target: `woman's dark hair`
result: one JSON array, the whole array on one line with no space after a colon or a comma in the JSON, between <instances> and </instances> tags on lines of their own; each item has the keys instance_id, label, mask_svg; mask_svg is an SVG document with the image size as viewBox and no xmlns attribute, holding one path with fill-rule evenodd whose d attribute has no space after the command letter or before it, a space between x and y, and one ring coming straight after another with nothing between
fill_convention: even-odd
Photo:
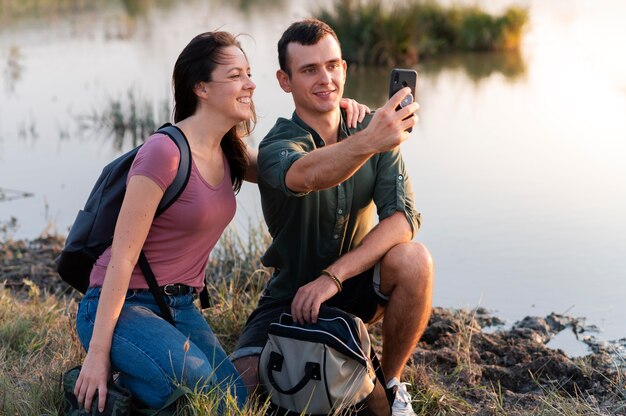
<instances>
[{"instance_id":1,"label":"woman's dark hair","mask_svg":"<svg viewBox=\"0 0 626 416\"><path fill-rule=\"evenodd\" d=\"M180 54L175 64L172 79L174 94L174 122L178 122L193 115L197 109L198 99L194 91L195 86L200 82L211 82L211 75L217 65L225 63L223 48L231 46L235 46L243 51L237 37L227 32L217 31L203 33L193 38ZM246 148L242 138L250 134L256 121L256 112L252 103L250 120L240 123L227 132L221 141L221 147L229 162L233 191L238 192L244 178L248 164Z\"/></svg>"},{"instance_id":2,"label":"woman's dark hair","mask_svg":"<svg viewBox=\"0 0 626 416\"><path fill-rule=\"evenodd\" d=\"M292 23L285 31L278 42L278 56L280 69L284 71L291 78L291 74L287 62L287 46L292 42L307 46L314 45L318 43L324 36L329 35L336 40L338 45L340 45L337 35L329 25L317 19L306 19Z\"/></svg>"}]
</instances>

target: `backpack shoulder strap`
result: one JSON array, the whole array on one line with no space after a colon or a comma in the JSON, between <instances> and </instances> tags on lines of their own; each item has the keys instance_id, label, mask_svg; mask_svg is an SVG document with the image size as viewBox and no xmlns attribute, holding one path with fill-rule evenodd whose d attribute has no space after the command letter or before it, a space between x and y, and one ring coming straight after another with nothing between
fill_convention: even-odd
<instances>
[{"instance_id":1,"label":"backpack shoulder strap","mask_svg":"<svg viewBox=\"0 0 626 416\"><path fill-rule=\"evenodd\" d=\"M191 170L191 150L188 142L182 131L178 127L172 126L169 122L158 129L156 133L162 133L168 135L175 143L179 149L180 153L180 160L178 170L175 178L171 185L167 188L155 213L155 217L160 215L173 204L184 190L188 182ZM172 325L174 325L173 318L158 287L156 278L142 249L139 257L138 262L154 298L161 312L161 316Z\"/></svg>"},{"instance_id":2,"label":"backpack shoulder strap","mask_svg":"<svg viewBox=\"0 0 626 416\"><path fill-rule=\"evenodd\" d=\"M155 133L162 133L168 135L175 143L179 149L180 153L180 161L176 177L170 186L166 190L154 216L157 217L173 204L184 190L188 182L191 171L191 150L188 142L182 131L177 127L167 123L158 129Z\"/></svg>"}]
</instances>

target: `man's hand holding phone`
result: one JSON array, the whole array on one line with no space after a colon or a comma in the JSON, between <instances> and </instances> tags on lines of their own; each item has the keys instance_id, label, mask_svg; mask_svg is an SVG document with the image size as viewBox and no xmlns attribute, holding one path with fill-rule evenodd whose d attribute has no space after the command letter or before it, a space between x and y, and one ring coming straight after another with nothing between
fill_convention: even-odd
<instances>
[{"instance_id":1,"label":"man's hand holding phone","mask_svg":"<svg viewBox=\"0 0 626 416\"><path fill-rule=\"evenodd\" d=\"M378 153L390 150L398 146L408 138L413 126L417 123L418 119L416 113L420 107L415 101L417 75L416 71L407 69L393 69L390 78L390 98L384 106L376 110L367 128L358 134L364 136L361 142L364 146L363 150L369 153Z\"/></svg>"},{"instance_id":2,"label":"man's hand holding phone","mask_svg":"<svg viewBox=\"0 0 626 416\"><path fill-rule=\"evenodd\" d=\"M401 102L397 109L403 108L415 100L417 83L417 71L410 69L393 68L390 75L389 94L390 98L403 88L410 87L410 96L406 96ZM413 128L409 128L409 133Z\"/></svg>"},{"instance_id":3,"label":"man's hand holding phone","mask_svg":"<svg viewBox=\"0 0 626 416\"><path fill-rule=\"evenodd\" d=\"M407 87L401 89L394 94L384 106L376 110L367 128L359 132L364 136L362 142L369 153L378 153L390 150L398 146L409 138L409 130L417 123L418 119L416 113L420 106L414 102L406 104L410 99L406 98L411 95L411 89ZM405 106L401 108L400 104L405 99Z\"/></svg>"}]
</instances>

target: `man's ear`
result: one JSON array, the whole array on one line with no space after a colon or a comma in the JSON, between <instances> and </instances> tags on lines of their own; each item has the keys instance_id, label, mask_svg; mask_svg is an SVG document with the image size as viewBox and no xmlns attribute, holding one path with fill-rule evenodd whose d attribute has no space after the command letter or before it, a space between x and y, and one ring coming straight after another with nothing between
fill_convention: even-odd
<instances>
[{"instance_id":1,"label":"man's ear","mask_svg":"<svg viewBox=\"0 0 626 416\"><path fill-rule=\"evenodd\" d=\"M288 74L284 71L279 69L276 73L276 76L280 86L285 92L290 93L292 92L290 82L290 78Z\"/></svg>"},{"instance_id":2,"label":"man's ear","mask_svg":"<svg viewBox=\"0 0 626 416\"><path fill-rule=\"evenodd\" d=\"M342 60L342 65L344 73L344 79L347 73L347 62L344 60Z\"/></svg>"}]
</instances>

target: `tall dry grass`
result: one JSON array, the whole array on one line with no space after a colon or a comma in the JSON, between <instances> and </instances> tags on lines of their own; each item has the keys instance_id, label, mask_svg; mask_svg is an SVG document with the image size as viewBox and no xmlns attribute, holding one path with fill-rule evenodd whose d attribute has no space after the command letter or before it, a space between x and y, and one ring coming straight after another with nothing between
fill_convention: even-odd
<instances>
[{"instance_id":1,"label":"tall dry grass","mask_svg":"<svg viewBox=\"0 0 626 416\"><path fill-rule=\"evenodd\" d=\"M33 282L28 282L28 296L17 296L0 284L0 415L62 415L62 393L60 381L63 372L82 363L85 354L75 332L76 301L70 297L61 298L42 292ZM247 240L242 239L239 234L231 229L224 234L207 267L207 279L213 306L205 310L204 314L227 351L231 353L240 330L254 307L269 273L259 263L260 254L267 241L267 234L260 225L250 229ZM206 415L217 414L220 395L208 393L195 393L183 399L179 409L180 415ZM243 409L237 409L235 399L227 397L223 415L261 415L268 404L252 401Z\"/></svg>"},{"instance_id":2,"label":"tall dry grass","mask_svg":"<svg viewBox=\"0 0 626 416\"><path fill-rule=\"evenodd\" d=\"M74 318L77 308L76 302L70 299L58 299L53 296L41 295L37 286L31 283L28 299L16 299L5 287L0 287L0 414L11 415L28 415L59 414L62 402L60 386L60 374L82 360L83 353L74 328Z\"/></svg>"}]
</instances>

